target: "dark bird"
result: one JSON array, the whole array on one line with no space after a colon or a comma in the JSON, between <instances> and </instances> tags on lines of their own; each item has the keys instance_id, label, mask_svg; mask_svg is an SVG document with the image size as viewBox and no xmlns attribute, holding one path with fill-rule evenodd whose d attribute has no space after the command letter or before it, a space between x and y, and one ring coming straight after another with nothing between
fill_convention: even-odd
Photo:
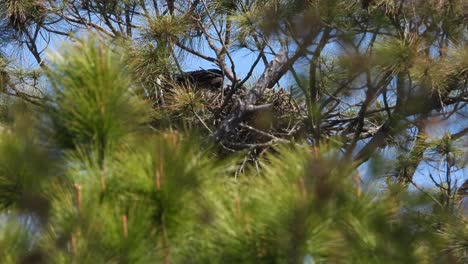
<instances>
[{"instance_id":1,"label":"dark bird","mask_svg":"<svg viewBox=\"0 0 468 264\"><path fill-rule=\"evenodd\" d=\"M186 72L176 77L176 82L182 84L186 84L191 85L199 89L207 89L213 91L220 91L223 85L224 75L223 77L223 72L217 69L209 69L207 70L201 70Z\"/></svg>"}]
</instances>

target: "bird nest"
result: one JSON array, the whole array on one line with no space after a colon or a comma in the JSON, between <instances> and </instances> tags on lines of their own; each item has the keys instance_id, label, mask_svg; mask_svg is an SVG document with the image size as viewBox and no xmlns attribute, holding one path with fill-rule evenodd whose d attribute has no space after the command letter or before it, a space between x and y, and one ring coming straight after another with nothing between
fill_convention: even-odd
<instances>
[{"instance_id":1,"label":"bird nest","mask_svg":"<svg viewBox=\"0 0 468 264\"><path fill-rule=\"evenodd\" d=\"M213 137L220 124L232 113L236 111L249 95L249 88L241 87L234 89L222 85L222 77L221 72L211 70L206 72L199 71L187 73L165 82L155 92L154 97L155 107L158 114L155 119L155 126L168 122L172 125L184 130L199 130L203 135L207 134ZM219 138L214 139L219 143L222 152L234 152L245 150L257 154L279 142L286 142L293 138L300 129L303 119L300 113L300 107L288 92L283 89L267 89L258 99L255 104L265 106L250 112L238 123L233 130Z\"/></svg>"}]
</instances>

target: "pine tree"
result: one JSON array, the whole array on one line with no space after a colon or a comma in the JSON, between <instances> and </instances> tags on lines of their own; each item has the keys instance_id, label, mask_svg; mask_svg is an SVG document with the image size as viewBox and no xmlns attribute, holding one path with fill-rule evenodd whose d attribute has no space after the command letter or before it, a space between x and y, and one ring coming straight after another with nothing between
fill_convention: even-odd
<instances>
[{"instance_id":1,"label":"pine tree","mask_svg":"<svg viewBox=\"0 0 468 264\"><path fill-rule=\"evenodd\" d=\"M0 263L458 263L468 262L468 223L459 205L466 195L466 177L461 172L466 166L465 121L468 72L466 4L462 1L419 1L397 0L361 1L223 1L68 1L6 0L0 6ZM244 76L240 74L238 55L248 51L254 59ZM204 59L214 67L194 71L186 68L188 63L196 64ZM48 47L51 37L66 40L61 48ZM443 123L446 133L439 136L430 130ZM18 46L25 57L11 51ZM34 59L35 67L22 62ZM364 178L362 168L368 168Z\"/></svg>"}]
</instances>

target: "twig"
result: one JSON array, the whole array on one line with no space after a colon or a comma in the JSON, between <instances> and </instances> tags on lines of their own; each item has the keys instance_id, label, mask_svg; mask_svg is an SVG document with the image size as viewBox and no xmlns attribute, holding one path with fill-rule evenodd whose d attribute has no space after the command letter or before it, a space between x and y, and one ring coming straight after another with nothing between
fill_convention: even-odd
<instances>
[{"instance_id":1,"label":"twig","mask_svg":"<svg viewBox=\"0 0 468 264\"><path fill-rule=\"evenodd\" d=\"M271 134L265 132L243 123L241 123L240 126L244 128L248 129L259 134L270 138L278 141L281 142L289 143L289 141L281 138L279 138Z\"/></svg>"}]
</instances>

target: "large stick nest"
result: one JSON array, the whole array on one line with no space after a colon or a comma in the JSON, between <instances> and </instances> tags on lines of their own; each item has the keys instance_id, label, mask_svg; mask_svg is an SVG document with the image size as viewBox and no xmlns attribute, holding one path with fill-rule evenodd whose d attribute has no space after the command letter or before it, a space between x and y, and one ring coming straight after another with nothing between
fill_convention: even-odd
<instances>
[{"instance_id":1,"label":"large stick nest","mask_svg":"<svg viewBox=\"0 0 468 264\"><path fill-rule=\"evenodd\" d=\"M220 70L201 70L185 73L163 81L152 92L152 97L154 101L154 107L162 114L157 116L155 120L155 126L162 124L165 120L186 129L199 129L203 134L208 133L210 137L224 119L239 107L248 95L249 89L245 87L238 87L234 91L232 87L223 85L223 76ZM280 141L284 142L294 137L300 130L304 119L301 113L301 108L288 92L280 88L266 90L259 98L256 105L263 106L248 113L234 129L217 140L224 152L233 152L248 149L258 152Z\"/></svg>"}]
</instances>

